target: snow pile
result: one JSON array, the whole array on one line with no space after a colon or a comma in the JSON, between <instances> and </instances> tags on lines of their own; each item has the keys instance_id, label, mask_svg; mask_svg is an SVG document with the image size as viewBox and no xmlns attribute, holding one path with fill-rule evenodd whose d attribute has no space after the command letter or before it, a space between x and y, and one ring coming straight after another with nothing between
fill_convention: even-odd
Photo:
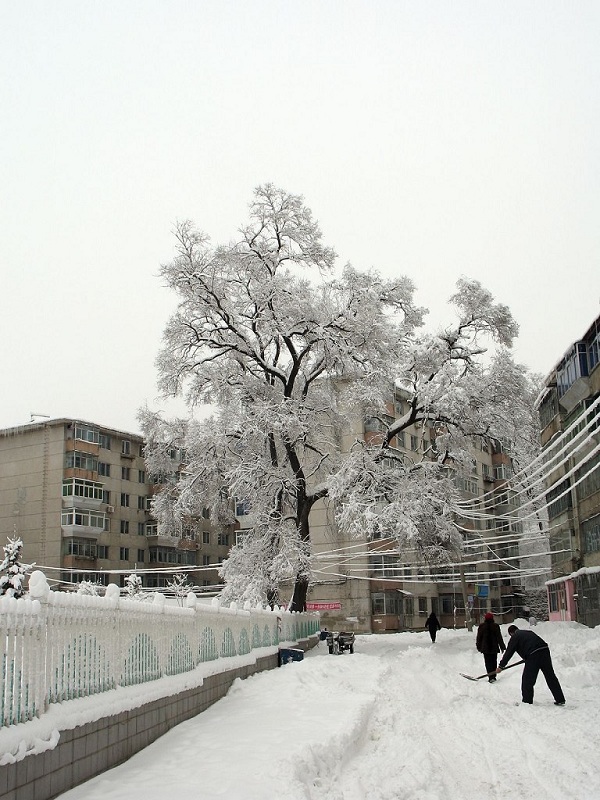
<instances>
[{"instance_id":1,"label":"snow pile","mask_svg":"<svg viewBox=\"0 0 600 800\"><path fill-rule=\"evenodd\" d=\"M600 735L595 721L600 711L597 665L600 661L600 628L591 630L573 623L540 623L535 631L550 643L555 668L566 695L567 705L557 709L541 675L537 682L534 706L520 704L520 666L502 673L496 683L466 681L459 672L480 676L485 670L482 656L475 650L475 632L442 630L433 645L426 632L357 637L355 655L330 656L322 644L301 661L235 683L226 697L198 717L183 723L125 764L62 795L63 800L163 800L175 791L208 800L269 800L280 797L290 800L473 800L482 798L599 800L600 772L596 766Z\"/></svg>"},{"instance_id":2,"label":"snow pile","mask_svg":"<svg viewBox=\"0 0 600 800\"><path fill-rule=\"evenodd\" d=\"M121 687L94 695L51 704L48 709L41 717L18 724L0 728L0 765L17 762L29 755L38 754L55 747L60 739L60 732L90 723L107 716L116 715L162 698L201 686L206 677L227 670L254 664L257 657L278 652L277 645L247 655L228 658L225 662L221 659L200 664L194 670L177 675L162 677L154 681L125 687Z\"/></svg>"}]
</instances>

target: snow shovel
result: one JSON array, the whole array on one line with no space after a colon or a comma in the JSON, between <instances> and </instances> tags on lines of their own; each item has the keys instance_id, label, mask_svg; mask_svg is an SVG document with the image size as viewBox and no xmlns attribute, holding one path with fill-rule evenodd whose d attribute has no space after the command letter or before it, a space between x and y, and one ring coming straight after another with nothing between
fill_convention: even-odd
<instances>
[{"instance_id":1,"label":"snow shovel","mask_svg":"<svg viewBox=\"0 0 600 800\"><path fill-rule=\"evenodd\" d=\"M476 677L461 673L459 674L463 677L473 681L477 681L484 678L489 677L495 674L497 674L493 671ZM524 663L524 659L508 665L501 671L504 671L511 668Z\"/></svg>"}]
</instances>

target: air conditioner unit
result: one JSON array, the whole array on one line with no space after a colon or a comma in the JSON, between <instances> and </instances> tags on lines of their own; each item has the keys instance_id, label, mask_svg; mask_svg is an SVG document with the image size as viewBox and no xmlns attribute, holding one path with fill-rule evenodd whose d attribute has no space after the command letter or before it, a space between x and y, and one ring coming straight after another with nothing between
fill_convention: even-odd
<instances>
[{"instance_id":1,"label":"air conditioner unit","mask_svg":"<svg viewBox=\"0 0 600 800\"><path fill-rule=\"evenodd\" d=\"M107 505L106 510L107 513L114 513L115 509L114 506L110 505Z\"/></svg>"}]
</instances>

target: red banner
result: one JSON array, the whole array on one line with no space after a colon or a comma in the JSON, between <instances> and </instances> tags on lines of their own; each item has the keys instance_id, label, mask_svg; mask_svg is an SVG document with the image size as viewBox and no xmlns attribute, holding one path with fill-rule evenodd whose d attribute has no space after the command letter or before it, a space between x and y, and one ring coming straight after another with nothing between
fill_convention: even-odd
<instances>
[{"instance_id":1,"label":"red banner","mask_svg":"<svg viewBox=\"0 0 600 800\"><path fill-rule=\"evenodd\" d=\"M341 603L337 602L333 602L329 603L325 602L306 602L306 610L309 611L332 610L341 610Z\"/></svg>"}]
</instances>

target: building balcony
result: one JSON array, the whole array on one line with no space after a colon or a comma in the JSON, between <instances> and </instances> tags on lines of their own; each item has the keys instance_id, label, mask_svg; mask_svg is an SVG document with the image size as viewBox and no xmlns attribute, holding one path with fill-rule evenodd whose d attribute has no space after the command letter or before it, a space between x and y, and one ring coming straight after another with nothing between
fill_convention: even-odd
<instances>
[{"instance_id":1,"label":"building balcony","mask_svg":"<svg viewBox=\"0 0 600 800\"><path fill-rule=\"evenodd\" d=\"M78 525L61 526L62 538L77 538L96 539L105 530L97 527Z\"/></svg>"},{"instance_id":2,"label":"building balcony","mask_svg":"<svg viewBox=\"0 0 600 800\"><path fill-rule=\"evenodd\" d=\"M149 546L155 546L170 547L174 549L178 548L180 541L179 537L169 535L155 534L148 535L148 533L145 538Z\"/></svg>"},{"instance_id":3,"label":"building balcony","mask_svg":"<svg viewBox=\"0 0 600 800\"><path fill-rule=\"evenodd\" d=\"M74 467L65 467L63 474L63 478L66 479L77 478L94 482L98 482L98 472L94 470L91 470Z\"/></svg>"},{"instance_id":4,"label":"building balcony","mask_svg":"<svg viewBox=\"0 0 600 800\"><path fill-rule=\"evenodd\" d=\"M559 405L569 413L580 403L585 399L589 397L591 393L590 383L588 377L578 377L571 385L568 389L559 399Z\"/></svg>"},{"instance_id":5,"label":"building balcony","mask_svg":"<svg viewBox=\"0 0 600 800\"><path fill-rule=\"evenodd\" d=\"M87 453L98 456L99 452L99 445L95 443L78 439L68 439L65 444L65 450L68 452L72 452L77 451Z\"/></svg>"},{"instance_id":6,"label":"building balcony","mask_svg":"<svg viewBox=\"0 0 600 800\"><path fill-rule=\"evenodd\" d=\"M63 496L63 508L82 508L94 510L99 510L105 505L101 499L89 498L72 495Z\"/></svg>"},{"instance_id":7,"label":"building balcony","mask_svg":"<svg viewBox=\"0 0 600 800\"><path fill-rule=\"evenodd\" d=\"M71 555L64 555L62 559L62 567L66 569L71 569L81 571L87 571L96 568L97 559L93 556Z\"/></svg>"}]
</instances>

